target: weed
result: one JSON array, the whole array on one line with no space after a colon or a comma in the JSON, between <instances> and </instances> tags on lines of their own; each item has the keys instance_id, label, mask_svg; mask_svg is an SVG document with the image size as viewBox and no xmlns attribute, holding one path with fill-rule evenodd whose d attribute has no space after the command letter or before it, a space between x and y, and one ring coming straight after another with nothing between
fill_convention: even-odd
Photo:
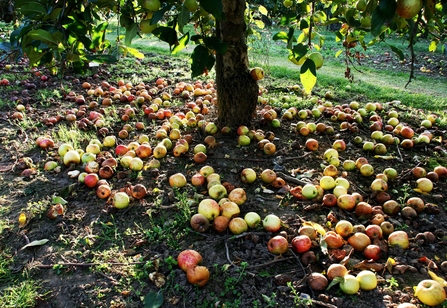
<instances>
[{"instance_id":1,"label":"weed","mask_svg":"<svg viewBox=\"0 0 447 308\"><path fill-rule=\"evenodd\" d=\"M306 294L300 294L293 285L292 282L288 282L287 285L290 289L292 294L293 294L293 300L295 305L299 307L304 306L312 306L312 298L308 297L310 296Z\"/></svg>"},{"instance_id":2,"label":"weed","mask_svg":"<svg viewBox=\"0 0 447 308\"><path fill-rule=\"evenodd\" d=\"M39 89L36 94L36 98L39 100L40 98L40 104L44 107L48 107L57 99L63 98L62 97L61 92L57 89L50 90L48 89Z\"/></svg>"},{"instance_id":3,"label":"weed","mask_svg":"<svg viewBox=\"0 0 447 308\"><path fill-rule=\"evenodd\" d=\"M406 202L409 197L412 190L410 185L408 183L404 183L400 189L402 194L401 196L397 198L398 201L401 205L403 207L405 206Z\"/></svg>"},{"instance_id":4,"label":"weed","mask_svg":"<svg viewBox=\"0 0 447 308\"><path fill-rule=\"evenodd\" d=\"M279 304L277 300L276 301L277 296L276 293L273 292L270 297L264 294L262 294L262 297L264 301L265 301L267 305L262 307L277 307Z\"/></svg>"},{"instance_id":5,"label":"weed","mask_svg":"<svg viewBox=\"0 0 447 308\"><path fill-rule=\"evenodd\" d=\"M387 287L391 289L394 288L398 288L399 286L399 284L397 280L393 277L392 277L388 279L386 279L386 281L388 284L388 286Z\"/></svg>"},{"instance_id":6,"label":"weed","mask_svg":"<svg viewBox=\"0 0 447 308\"><path fill-rule=\"evenodd\" d=\"M31 307L35 307L36 298L39 296L39 282L32 280L25 280L18 283L10 285L1 291L2 295L2 307L7 308L24 307L22 308Z\"/></svg>"}]
</instances>

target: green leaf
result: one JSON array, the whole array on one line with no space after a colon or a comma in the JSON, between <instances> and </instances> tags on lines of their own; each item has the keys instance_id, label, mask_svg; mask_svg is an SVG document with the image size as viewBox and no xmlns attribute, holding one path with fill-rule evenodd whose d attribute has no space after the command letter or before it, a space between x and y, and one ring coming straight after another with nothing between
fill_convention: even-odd
<instances>
[{"instance_id":1,"label":"green leaf","mask_svg":"<svg viewBox=\"0 0 447 308\"><path fill-rule=\"evenodd\" d=\"M179 39L179 43L173 49L171 53L174 54L178 53L179 52L185 48L189 41L189 32L187 33Z\"/></svg>"},{"instance_id":2,"label":"green leaf","mask_svg":"<svg viewBox=\"0 0 447 308\"><path fill-rule=\"evenodd\" d=\"M280 31L282 32L279 32L275 34L274 33L273 40L282 40L286 42L288 41L288 34L284 31Z\"/></svg>"},{"instance_id":3,"label":"green leaf","mask_svg":"<svg viewBox=\"0 0 447 308\"><path fill-rule=\"evenodd\" d=\"M200 0L200 6L207 12L211 14L215 17L215 19L219 21L223 19L223 10L222 1L220 0Z\"/></svg>"},{"instance_id":4,"label":"green leaf","mask_svg":"<svg viewBox=\"0 0 447 308\"><path fill-rule=\"evenodd\" d=\"M306 19L302 19L300 22L300 27L299 25L300 30L306 29L309 28L309 24L307 20Z\"/></svg>"},{"instance_id":5,"label":"green leaf","mask_svg":"<svg viewBox=\"0 0 447 308\"><path fill-rule=\"evenodd\" d=\"M33 241L27 244L20 249L21 250L25 249L25 248L37 246L41 246L45 244L50 240L46 239L41 239L43 240L39 240Z\"/></svg>"},{"instance_id":6,"label":"green leaf","mask_svg":"<svg viewBox=\"0 0 447 308\"><path fill-rule=\"evenodd\" d=\"M90 61L92 61L100 63L110 63L110 64L118 62L118 59L113 55L87 55L86 58ZM68 192L70 195L73 190L74 192L74 186L75 188L76 184L71 184L71 185L65 188L64 189L63 191L68 188ZM66 197L69 195L65 196Z\"/></svg>"},{"instance_id":7,"label":"green leaf","mask_svg":"<svg viewBox=\"0 0 447 308\"><path fill-rule=\"evenodd\" d=\"M192 63L191 65L192 77L195 77L203 74L207 66L209 59L209 53L208 48L202 45L197 45L199 46L196 46L192 54L191 55Z\"/></svg>"},{"instance_id":8,"label":"green leaf","mask_svg":"<svg viewBox=\"0 0 447 308\"><path fill-rule=\"evenodd\" d=\"M28 34L33 40L37 40L50 45L55 45L56 47L59 43L59 41L55 40L52 34L42 29L37 29L35 30L31 30Z\"/></svg>"},{"instance_id":9,"label":"green leaf","mask_svg":"<svg viewBox=\"0 0 447 308\"><path fill-rule=\"evenodd\" d=\"M179 32L183 33L184 26L189 22L190 18L190 13L188 9L183 5L181 8L181 10L178 16L178 24Z\"/></svg>"},{"instance_id":10,"label":"green leaf","mask_svg":"<svg viewBox=\"0 0 447 308\"><path fill-rule=\"evenodd\" d=\"M404 60L404 55L401 49L398 48L392 45L390 45L391 50L398 55L398 56L401 61Z\"/></svg>"},{"instance_id":11,"label":"green leaf","mask_svg":"<svg viewBox=\"0 0 447 308\"><path fill-rule=\"evenodd\" d=\"M59 203L63 205L67 204L68 202L61 197L57 196L53 196L52 199L52 204L59 204Z\"/></svg>"},{"instance_id":12,"label":"green leaf","mask_svg":"<svg viewBox=\"0 0 447 308\"><path fill-rule=\"evenodd\" d=\"M152 291L145 296L144 301L144 308L158 308L162 306L164 301L164 297L162 292L154 292Z\"/></svg>"},{"instance_id":13,"label":"green leaf","mask_svg":"<svg viewBox=\"0 0 447 308\"><path fill-rule=\"evenodd\" d=\"M300 43L296 45L295 45L292 50L295 58L298 59L306 55L309 49L308 45Z\"/></svg>"},{"instance_id":14,"label":"green leaf","mask_svg":"<svg viewBox=\"0 0 447 308\"><path fill-rule=\"evenodd\" d=\"M173 29L169 27L159 27L155 29L154 29L152 33L161 40L166 42L171 46L177 45L178 41L177 36L177 32Z\"/></svg>"},{"instance_id":15,"label":"green leaf","mask_svg":"<svg viewBox=\"0 0 447 308\"><path fill-rule=\"evenodd\" d=\"M43 15L47 14L47 12L45 6L38 2L31 2L33 3L28 3L23 5L20 9L22 14L26 16L28 15L39 14Z\"/></svg>"},{"instance_id":16,"label":"green leaf","mask_svg":"<svg viewBox=\"0 0 447 308\"><path fill-rule=\"evenodd\" d=\"M152 17L151 18L151 23L153 24L157 23L164 18L164 14L168 11L171 10L172 6L173 5L169 5L153 13Z\"/></svg>"},{"instance_id":17,"label":"green leaf","mask_svg":"<svg viewBox=\"0 0 447 308\"><path fill-rule=\"evenodd\" d=\"M104 43L105 38L106 30L109 24L107 23L109 22L106 22L102 23L96 27L92 34L92 40L93 46L98 48L99 47Z\"/></svg>"},{"instance_id":18,"label":"green leaf","mask_svg":"<svg viewBox=\"0 0 447 308\"><path fill-rule=\"evenodd\" d=\"M134 38L137 36L139 29L138 25L135 23L132 24L132 25L127 28L126 27L125 41L126 42L124 42L126 46L130 46L132 42L133 38Z\"/></svg>"},{"instance_id":19,"label":"green leaf","mask_svg":"<svg viewBox=\"0 0 447 308\"><path fill-rule=\"evenodd\" d=\"M396 9L396 2L393 0L380 0L378 5L375 9L372 16L371 32L373 36L379 36L382 32L386 30L387 28L386 24L390 22L394 17Z\"/></svg>"},{"instance_id":20,"label":"green leaf","mask_svg":"<svg viewBox=\"0 0 447 308\"><path fill-rule=\"evenodd\" d=\"M315 64L311 59L307 59L303 64L301 67L300 72L300 80L306 92L306 93L310 94L317 81L316 74L316 69Z\"/></svg>"},{"instance_id":21,"label":"green leaf","mask_svg":"<svg viewBox=\"0 0 447 308\"><path fill-rule=\"evenodd\" d=\"M216 37L204 37L203 40L205 44L206 47L217 52L222 55L225 54L228 48L228 45Z\"/></svg>"},{"instance_id":22,"label":"green leaf","mask_svg":"<svg viewBox=\"0 0 447 308\"><path fill-rule=\"evenodd\" d=\"M281 17L279 24L281 26L285 26L290 24L291 23L296 21L297 19L297 18L296 14L292 13L289 13Z\"/></svg>"},{"instance_id":23,"label":"green leaf","mask_svg":"<svg viewBox=\"0 0 447 308\"><path fill-rule=\"evenodd\" d=\"M340 283L343 279L342 277L338 276L339 277L335 277L331 282L326 289L327 290L328 290L334 286Z\"/></svg>"}]
</instances>

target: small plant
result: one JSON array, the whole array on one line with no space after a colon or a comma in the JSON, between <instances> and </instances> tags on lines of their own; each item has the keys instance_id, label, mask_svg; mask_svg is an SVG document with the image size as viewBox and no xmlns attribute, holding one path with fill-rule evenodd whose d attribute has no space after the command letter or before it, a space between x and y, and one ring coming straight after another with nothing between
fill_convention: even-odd
<instances>
[{"instance_id":1,"label":"small plant","mask_svg":"<svg viewBox=\"0 0 447 308\"><path fill-rule=\"evenodd\" d=\"M399 286L399 284L397 280L393 277L392 277L388 279L386 279L386 281L388 284L387 288L388 287L390 289L394 288L398 288Z\"/></svg>"},{"instance_id":2,"label":"small plant","mask_svg":"<svg viewBox=\"0 0 447 308\"><path fill-rule=\"evenodd\" d=\"M293 295L294 304L298 307L305 306L312 306L312 298L311 298L306 294L300 294L293 285L292 282L288 282L287 285L290 288L291 292Z\"/></svg>"},{"instance_id":3,"label":"small plant","mask_svg":"<svg viewBox=\"0 0 447 308\"><path fill-rule=\"evenodd\" d=\"M401 205L403 208L405 205L406 201L409 197L412 190L410 185L408 183L404 183L400 189L402 194L401 196L397 198L398 201Z\"/></svg>"}]
</instances>

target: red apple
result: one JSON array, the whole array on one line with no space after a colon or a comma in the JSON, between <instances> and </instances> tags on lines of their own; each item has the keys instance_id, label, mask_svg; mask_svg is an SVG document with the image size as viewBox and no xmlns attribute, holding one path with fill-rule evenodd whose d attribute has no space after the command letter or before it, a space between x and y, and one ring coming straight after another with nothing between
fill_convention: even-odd
<instances>
[{"instance_id":1,"label":"red apple","mask_svg":"<svg viewBox=\"0 0 447 308\"><path fill-rule=\"evenodd\" d=\"M373 225L368 225L365 230L366 235L372 240L378 238L376 239L381 239L383 235L383 232L380 226L375 224L371 224Z\"/></svg>"},{"instance_id":2,"label":"red apple","mask_svg":"<svg viewBox=\"0 0 447 308\"><path fill-rule=\"evenodd\" d=\"M318 150L318 147L319 145L317 140L312 138L310 138L306 140L305 145L306 149L310 151L314 151Z\"/></svg>"},{"instance_id":3,"label":"red apple","mask_svg":"<svg viewBox=\"0 0 447 308\"><path fill-rule=\"evenodd\" d=\"M280 235L277 235L270 239L267 244L267 247L270 253L277 254L283 254L287 252L288 250L289 245L287 239Z\"/></svg>"},{"instance_id":4,"label":"red apple","mask_svg":"<svg viewBox=\"0 0 447 308\"><path fill-rule=\"evenodd\" d=\"M328 231L324 236L324 238L323 238L326 243L328 248L331 248L336 249L341 247L342 245L343 247L343 239L340 235L333 231Z\"/></svg>"},{"instance_id":5,"label":"red apple","mask_svg":"<svg viewBox=\"0 0 447 308\"><path fill-rule=\"evenodd\" d=\"M233 202L240 206L241 205L246 201L247 197L245 190L242 188L234 188L228 195L228 199Z\"/></svg>"},{"instance_id":6,"label":"red apple","mask_svg":"<svg viewBox=\"0 0 447 308\"><path fill-rule=\"evenodd\" d=\"M293 238L291 242L292 249L297 253L303 253L309 250L312 246L312 242L309 236L305 235L298 235Z\"/></svg>"},{"instance_id":7,"label":"red apple","mask_svg":"<svg viewBox=\"0 0 447 308\"><path fill-rule=\"evenodd\" d=\"M237 235L247 231L248 230L248 226L244 219L240 217L236 217L232 219L231 219L229 223L228 227L231 233Z\"/></svg>"},{"instance_id":8,"label":"red apple","mask_svg":"<svg viewBox=\"0 0 447 308\"><path fill-rule=\"evenodd\" d=\"M181 173L177 173L172 175L169 177L169 183L171 187L176 188L180 188L186 186L187 182L186 177Z\"/></svg>"},{"instance_id":9,"label":"red apple","mask_svg":"<svg viewBox=\"0 0 447 308\"><path fill-rule=\"evenodd\" d=\"M202 257L199 252L189 249L188 250L184 250L178 255L177 259L178 265L182 270L186 272L189 268L194 267L201 263L202 261Z\"/></svg>"},{"instance_id":10,"label":"red apple","mask_svg":"<svg viewBox=\"0 0 447 308\"><path fill-rule=\"evenodd\" d=\"M379 246L377 245L371 244L367 246L366 246L363 252L364 255L367 260L371 260L376 261L380 259L381 254L381 250Z\"/></svg>"}]
</instances>

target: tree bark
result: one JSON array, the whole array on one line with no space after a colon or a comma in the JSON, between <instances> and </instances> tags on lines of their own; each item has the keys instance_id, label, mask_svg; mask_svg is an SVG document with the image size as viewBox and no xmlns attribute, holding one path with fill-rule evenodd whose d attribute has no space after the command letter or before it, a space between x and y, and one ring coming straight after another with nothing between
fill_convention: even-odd
<instances>
[{"instance_id":1,"label":"tree bark","mask_svg":"<svg viewBox=\"0 0 447 308\"><path fill-rule=\"evenodd\" d=\"M222 0L224 16L223 20L217 23L217 37L228 45L227 51L224 55L216 54L216 83L218 94L218 125L225 126L236 127L243 124L248 126L256 114L256 107L259 88L258 84L251 76L249 69L248 53L246 31L246 26L244 18L244 13L246 7L245 0Z\"/></svg>"}]
</instances>

